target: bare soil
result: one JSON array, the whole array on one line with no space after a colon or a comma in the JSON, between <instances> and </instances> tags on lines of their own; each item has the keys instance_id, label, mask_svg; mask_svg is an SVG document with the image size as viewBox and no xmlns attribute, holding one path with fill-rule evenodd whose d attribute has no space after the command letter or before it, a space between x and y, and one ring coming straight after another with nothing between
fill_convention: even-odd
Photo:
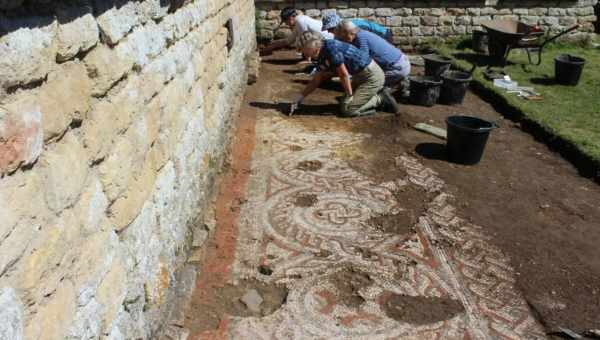
<instances>
[{"instance_id":1,"label":"bare soil","mask_svg":"<svg viewBox=\"0 0 600 340\"><path fill-rule=\"evenodd\" d=\"M425 324L429 324L453 318L456 315L464 312L464 308L459 301L447 298L428 297L420 296L409 296L405 295L391 294L382 304L383 309L387 316L397 321L402 322L420 325Z\"/></svg>"},{"instance_id":2,"label":"bare soil","mask_svg":"<svg viewBox=\"0 0 600 340\"><path fill-rule=\"evenodd\" d=\"M483 227L493 243L508 255L517 273L516 284L541 322L550 331L562 326L579 332L596 327L600 324L600 223L600 186L587 179L580 177L572 165L521 129L519 123L506 120L492 106L469 91L462 105L454 106L437 105L431 108L421 107L403 103L401 115L378 114L371 117L348 119L337 117L336 97L340 93L334 88L322 88L311 95L291 119L315 131L346 129L369 135L363 144L351 150L341 150L355 169L382 182L401 177L391 158L406 152L420 158L425 165L435 170L447 184L450 192L455 195L460 215ZM472 115L497 122L500 127L492 133L482 162L475 166L463 166L446 161L445 141L410 128L414 122L423 122L444 128L447 116L459 114ZM265 61L262 76L280 87L277 97L270 103L250 103L255 107L279 110L280 105L275 103L293 98L305 86L302 82L294 80L293 73L303 66L269 59L285 59L285 55L276 54Z\"/></svg>"},{"instance_id":3,"label":"bare soil","mask_svg":"<svg viewBox=\"0 0 600 340\"><path fill-rule=\"evenodd\" d=\"M316 160L308 160L300 162L299 162L297 166L297 169L305 171L312 171L312 172L320 170L322 168L322 164L320 161Z\"/></svg>"},{"instance_id":4,"label":"bare soil","mask_svg":"<svg viewBox=\"0 0 600 340\"><path fill-rule=\"evenodd\" d=\"M317 195L313 194L301 194L296 197L296 199L294 205L298 207L311 207L315 205L318 201Z\"/></svg>"},{"instance_id":5,"label":"bare soil","mask_svg":"<svg viewBox=\"0 0 600 340\"><path fill-rule=\"evenodd\" d=\"M366 301L360 294L360 290L368 287L373 284L372 278L366 273L354 267L349 266L330 276L329 281L336 287L338 300L337 301L349 307L358 308Z\"/></svg>"},{"instance_id":6,"label":"bare soil","mask_svg":"<svg viewBox=\"0 0 600 340\"><path fill-rule=\"evenodd\" d=\"M404 210L396 214L385 214L373 217L367 221L367 224L385 233L404 235L414 233L414 226L417 222L419 217L427 210L427 205L431 200L428 193L424 189L411 184L409 184L399 188L393 192L395 199L401 205Z\"/></svg>"},{"instance_id":7,"label":"bare soil","mask_svg":"<svg viewBox=\"0 0 600 340\"><path fill-rule=\"evenodd\" d=\"M259 317L269 315L273 313L277 310L285 303L288 292L285 286L272 284L268 284L254 280L247 280L235 285L228 284L215 289L210 300L200 304L192 304L188 312L194 315L194 319L203 321L200 323L189 323L190 330L193 332L199 332L216 329L224 317L229 316L252 317L250 316ZM260 305L260 312L256 312L249 309L241 300L245 293L254 288L264 300Z\"/></svg>"}]
</instances>

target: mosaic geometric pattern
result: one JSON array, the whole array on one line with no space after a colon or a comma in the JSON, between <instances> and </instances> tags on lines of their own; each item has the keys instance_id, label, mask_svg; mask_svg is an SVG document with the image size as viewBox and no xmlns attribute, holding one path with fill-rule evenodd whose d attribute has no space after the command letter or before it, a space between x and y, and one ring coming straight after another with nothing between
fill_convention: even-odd
<instances>
[{"instance_id":1,"label":"mosaic geometric pattern","mask_svg":"<svg viewBox=\"0 0 600 340\"><path fill-rule=\"evenodd\" d=\"M425 167L414 158L404 155L396 157L396 165L407 173L407 177L380 184L357 172L334 153L339 148L357 145L367 136L347 131L309 131L293 120L265 115L258 120L257 136L264 141L255 152L246 203L241 212L238 246L234 274L237 279L252 277L260 280L287 284L290 292L286 304L274 314L261 318L234 318L229 327L230 337L234 339L543 339L544 335L521 296L514 286L514 273L505 256L490 244L481 229L458 216L443 182L434 171ZM418 325L397 321L386 316L382 307L384 301L391 294L431 297L448 297L461 302L465 312L435 323ZM414 231L403 235L384 233L364 223L370 218L382 214L394 214L403 210L403 203L395 200L392 191L406 185L415 185L428 190L433 198L426 212L413 227ZM349 266L368 274L373 282L359 291L365 303L352 307L340 302L330 278ZM304 195L314 195L317 199L313 206L296 206L296 199ZM274 270L270 276L258 274L257 268L263 264ZM314 168L306 169L298 164L313 164Z\"/></svg>"}]
</instances>

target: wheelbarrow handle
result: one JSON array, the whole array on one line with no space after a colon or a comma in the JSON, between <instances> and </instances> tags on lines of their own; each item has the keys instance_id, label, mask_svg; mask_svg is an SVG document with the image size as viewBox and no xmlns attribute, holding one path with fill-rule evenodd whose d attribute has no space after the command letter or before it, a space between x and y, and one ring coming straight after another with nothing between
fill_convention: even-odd
<instances>
[{"instance_id":1,"label":"wheelbarrow handle","mask_svg":"<svg viewBox=\"0 0 600 340\"><path fill-rule=\"evenodd\" d=\"M563 31L556 35L550 38L544 42L542 46L547 44L557 39L562 36L580 28L582 26L579 24L577 24L573 26L564 31Z\"/></svg>"},{"instance_id":2,"label":"wheelbarrow handle","mask_svg":"<svg viewBox=\"0 0 600 340\"><path fill-rule=\"evenodd\" d=\"M548 39L541 44L538 49L538 58L537 63L534 64L538 66L541 64L542 60L542 55L544 47L549 43L557 39L562 36L580 28L581 24L577 24L573 26ZM533 64L531 57L528 49L528 56L530 64Z\"/></svg>"}]
</instances>

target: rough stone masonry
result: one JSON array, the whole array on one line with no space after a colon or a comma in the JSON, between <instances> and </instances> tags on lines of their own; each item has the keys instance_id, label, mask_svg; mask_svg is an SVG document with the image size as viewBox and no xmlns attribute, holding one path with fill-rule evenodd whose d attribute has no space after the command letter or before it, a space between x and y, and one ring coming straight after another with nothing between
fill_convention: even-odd
<instances>
[{"instance_id":1,"label":"rough stone masonry","mask_svg":"<svg viewBox=\"0 0 600 340\"><path fill-rule=\"evenodd\" d=\"M230 125L239 106L247 79L246 64L256 50L254 4L252 0L154 0L132 1L84 0L74 1L0 0L0 339L145 339L158 337L173 314L172 297L178 293L177 282L192 244L192 234L207 236L210 228L195 222L207 206L215 175L223 159ZM202 246L202 237L194 239L195 246Z\"/></svg>"},{"instance_id":2,"label":"rough stone masonry","mask_svg":"<svg viewBox=\"0 0 600 340\"><path fill-rule=\"evenodd\" d=\"M294 6L311 17L320 18L328 12L336 12L341 18L363 18L375 21L392 29L394 44L406 47L412 47L433 39L464 36L481 27L482 21L494 19L515 19L531 25L539 25L545 30L557 32L577 24L581 25L578 33L570 36L573 39L585 39L593 32L595 19L594 6L598 0L567 0L551 1L529 0L402 0L351 0L323 1L256 0L258 39L269 40L285 36L289 32L286 26L279 27L279 11L286 6Z\"/></svg>"}]
</instances>

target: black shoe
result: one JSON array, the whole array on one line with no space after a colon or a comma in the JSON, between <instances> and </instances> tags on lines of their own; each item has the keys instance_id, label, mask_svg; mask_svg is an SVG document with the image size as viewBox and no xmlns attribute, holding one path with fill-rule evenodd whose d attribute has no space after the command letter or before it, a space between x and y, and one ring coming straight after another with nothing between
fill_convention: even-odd
<instances>
[{"instance_id":1,"label":"black shoe","mask_svg":"<svg viewBox=\"0 0 600 340\"><path fill-rule=\"evenodd\" d=\"M382 104L381 107L384 111L396 114L399 113L400 109L400 105L398 104L388 88L384 88L380 93L380 96L382 100Z\"/></svg>"}]
</instances>

